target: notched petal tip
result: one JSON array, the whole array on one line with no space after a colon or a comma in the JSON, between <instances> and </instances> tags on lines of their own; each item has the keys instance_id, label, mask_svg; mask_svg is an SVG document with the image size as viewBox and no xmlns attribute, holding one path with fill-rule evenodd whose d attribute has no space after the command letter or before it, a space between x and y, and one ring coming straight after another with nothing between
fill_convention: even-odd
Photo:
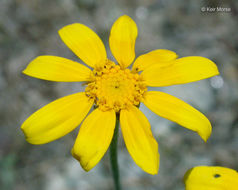
<instances>
[{"instance_id":1,"label":"notched petal tip","mask_svg":"<svg viewBox=\"0 0 238 190\"><path fill-rule=\"evenodd\" d=\"M27 69L25 68L22 72L22 74L29 75L27 73Z\"/></svg>"},{"instance_id":2,"label":"notched petal tip","mask_svg":"<svg viewBox=\"0 0 238 190\"><path fill-rule=\"evenodd\" d=\"M93 168L88 167L89 165L89 164L82 161L83 160L81 155L75 152L74 147L71 149L71 154L80 164L84 171L88 172Z\"/></svg>"},{"instance_id":3,"label":"notched petal tip","mask_svg":"<svg viewBox=\"0 0 238 190\"><path fill-rule=\"evenodd\" d=\"M201 138L202 138L205 143L207 143L208 140L211 135L212 131L212 126L210 125L206 128L208 128L208 131L207 132L202 134L201 132L197 132Z\"/></svg>"},{"instance_id":4,"label":"notched petal tip","mask_svg":"<svg viewBox=\"0 0 238 190\"><path fill-rule=\"evenodd\" d=\"M206 118L204 114L203 117L204 115L204 120L206 120L206 124L205 126L205 122L203 127L201 130L200 128L195 131L198 133L198 134L206 144L208 140L212 133L212 126L210 122L207 117Z\"/></svg>"},{"instance_id":5,"label":"notched petal tip","mask_svg":"<svg viewBox=\"0 0 238 190\"><path fill-rule=\"evenodd\" d=\"M145 172L151 175L158 175L158 170L154 170L150 171L146 170L148 171L144 170Z\"/></svg>"},{"instance_id":6,"label":"notched petal tip","mask_svg":"<svg viewBox=\"0 0 238 190\"><path fill-rule=\"evenodd\" d=\"M104 112L98 109L95 109L84 121L81 126L73 148L72 150L72 154L80 163L82 167L85 171L88 171L95 167L102 158L106 152L109 146L110 146L111 140L113 136L115 125L116 120L116 116L114 111L108 111Z\"/></svg>"},{"instance_id":7,"label":"notched petal tip","mask_svg":"<svg viewBox=\"0 0 238 190\"><path fill-rule=\"evenodd\" d=\"M24 125L23 126L24 122L21 127L21 131L22 131L25 137L25 139L29 144L36 145L40 145L50 143L48 142L41 142L37 140L33 137L29 136L28 133L27 129Z\"/></svg>"},{"instance_id":8,"label":"notched petal tip","mask_svg":"<svg viewBox=\"0 0 238 190\"><path fill-rule=\"evenodd\" d=\"M160 157L159 159L159 155L158 153L158 157L154 163L151 163L147 164L149 163L142 165L141 166L138 162L137 164L143 171L151 175L157 175L159 170L159 163Z\"/></svg>"},{"instance_id":9,"label":"notched petal tip","mask_svg":"<svg viewBox=\"0 0 238 190\"><path fill-rule=\"evenodd\" d=\"M151 175L158 175L159 169L160 156L158 152L158 155L157 162L154 163L154 165L150 165L153 167L143 168L142 168L144 171Z\"/></svg>"},{"instance_id":10,"label":"notched petal tip","mask_svg":"<svg viewBox=\"0 0 238 190\"><path fill-rule=\"evenodd\" d=\"M24 124L25 122L21 125L21 128L20 128L23 133L25 137L25 139L28 143L33 144L35 143L33 142L31 142L31 139L30 141L27 135L26 128Z\"/></svg>"}]
</instances>

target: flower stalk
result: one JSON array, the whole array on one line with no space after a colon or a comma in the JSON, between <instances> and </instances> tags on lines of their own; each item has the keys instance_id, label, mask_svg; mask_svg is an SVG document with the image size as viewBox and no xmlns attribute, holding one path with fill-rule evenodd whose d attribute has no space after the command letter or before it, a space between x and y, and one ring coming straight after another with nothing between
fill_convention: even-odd
<instances>
[{"instance_id":1,"label":"flower stalk","mask_svg":"<svg viewBox=\"0 0 238 190\"><path fill-rule=\"evenodd\" d=\"M116 118L116 124L113 137L110 147L110 159L112 171L113 177L115 188L116 190L120 190L121 189L120 186L119 170L118 166L117 151L118 136L119 124L119 116L117 113Z\"/></svg>"}]
</instances>

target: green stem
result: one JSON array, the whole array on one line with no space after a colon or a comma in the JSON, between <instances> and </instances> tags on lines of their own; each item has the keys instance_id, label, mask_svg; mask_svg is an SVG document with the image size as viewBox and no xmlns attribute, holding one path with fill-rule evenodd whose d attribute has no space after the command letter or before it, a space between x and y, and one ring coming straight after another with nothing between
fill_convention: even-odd
<instances>
[{"instance_id":1,"label":"green stem","mask_svg":"<svg viewBox=\"0 0 238 190\"><path fill-rule=\"evenodd\" d=\"M116 124L113 137L110 147L110 158L112 170L114 182L115 188L116 190L120 190L120 186L119 173L117 157L117 145L118 137L119 121L119 116L117 113L116 120Z\"/></svg>"}]
</instances>

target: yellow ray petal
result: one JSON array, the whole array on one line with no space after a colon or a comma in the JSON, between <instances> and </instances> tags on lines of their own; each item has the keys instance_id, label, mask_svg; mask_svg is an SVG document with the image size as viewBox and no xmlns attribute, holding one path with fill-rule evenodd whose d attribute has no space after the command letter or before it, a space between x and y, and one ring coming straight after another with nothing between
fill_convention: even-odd
<instances>
[{"instance_id":1,"label":"yellow ray petal","mask_svg":"<svg viewBox=\"0 0 238 190\"><path fill-rule=\"evenodd\" d=\"M120 115L120 122L124 140L127 148L129 152L136 164L140 167L146 172L153 175L158 173L159 164L159 160L158 145L152 134L149 122L143 113L137 108L134 106L127 110L121 110Z\"/></svg>"},{"instance_id":2,"label":"yellow ray petal","mask_svg":"<svg viewBox=\"0 0 238 190\"><path fill-rule=\"evenodd\" d=\"M143 102L148 108L158 115L174 122L175 122L184 127L197 132L201 137L204 141L207 141L211 133L212 129L211 125L208 119L201 113L190 105L175 97L165 93L156 91L151 91L146 93L145 98Z\"/></svg>"},{"instance_id":3,"label":"yellow ray petal","mask_svg":"<svg viewBox=\"0 0 238 190\"><path fill-rule=\"evenodd\" d=\"M144 70L149 67L155 64L162 67L165 66L172 63L170 62L174 60L177 58L177 54L174 52L169 50L163 49L156 49L158 50L154 50L146 54L144 54L140 56L136 59L134 64L132 70L138 72Z\"/></svg>"},{"instance_id":4,"label":"yellow ray petal","mask_svg":"<svg viewBox=\"0 0 238 190\"><path fill-rule=\"evenodd\" d=\"M184 181L186 188L186 190L237 190L238 186L238 175L237 171L234 170L229 168L213 166L200 166L192 168L188 171L187 172L184 177Z\"/></svg>"},{"instance_id":5,"label":"yellow ray petal","mask_svg":"<svg viewBox=\"0 0 238 190\"><path fill-rule=\"evenodd\" d=\"M101 159L107 150L111 142L113 136L116 120L116 115L114 111L113 110L104 112L99 109L96 109L87 117L80 128L77 139L72 150L72 154L80 163L84 170L88 171L92 169Z\"/></svg>"},{"instance_id":6,"label":"yellow ray petal","mask_svg":"<svg viewBox=\"0 0 238 190\"><path fill-rule=\"evenodd\" d=\"M157 86L159 87L172 85L181 84L192 82L208 78L219 74L219 72L215 63L208 59L203 57L193 56L189 57L185 57L178 59L175 60L174 63L166 67L162 67L162 68L158 65L154 65L143 71L142 74L148 86Z\"/></svg>"},{"instance_id":7,"label":"yellow ray petal","mask_svg":"<svg viewBox=\"0 0 238 190\"><path fill-rule=\"evenodd\" d=\"M59 34L61 38L68 47L83 61L90 66L94 68L97 66L100 66L105 63L107 57L105 48L103 43L96 33L93 31L88 27L82 24L78 23L76 23L66 26L59 30Z\"/></svg>"},{"instance_id":8,"label":"yellow ray petal","mask_svg":"<svg viewBox=\"0 0 238 190\"><path fill-rule=\"evenodd\" d=\"M129 16L125 15L123 15L116 20L111 29L111 31L109 41L110 48L113 55L120 65L124 68L128 67L133 61L135 57L135 43L137 36L137 28L136 24Z\"/></svg>"},{"instance_id":9,"label":"yellow ray petal","mask_svg":"<svg viewBox=\"0 0 238 190\"><path fill-rule=\"evenodd\" d=\"M44 55L46 56L40 56L36 58L32 61L30 63L27 67L23 72L24 74L37 78L51 81L66 82L72 82L89 81L90 79L91 74L91 70L83 65L74 61L65 58L54 56L50 56Z\"/></svg>"},{"instance_id":10,"label":"yellow ray petal","mask_svg":"<svg viewBox=\"0 0 238 190\"><path fill-rule=\"evenodd\" d=\"M66 96L62 98L56 100L50 103L37 111L25 120L21 127L25 135L27 141L32 144L42 144L50 142L59 138L67 134L77 127L88 113L90 109L93 104L93 101L88 99L83 91L82 93L78 93L71 95Z\"/></svg>"}]
</instances>

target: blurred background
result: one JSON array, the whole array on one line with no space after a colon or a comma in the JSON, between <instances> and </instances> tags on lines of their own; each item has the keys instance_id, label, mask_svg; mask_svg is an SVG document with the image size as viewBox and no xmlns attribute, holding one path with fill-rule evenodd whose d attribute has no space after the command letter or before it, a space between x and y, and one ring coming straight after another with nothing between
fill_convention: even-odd
<instances>
[{"instance_id":1,"label":"blurred background","mask_svg":"<svg viewBox=\"0 0 238 190\"><path fill-rule=\"evenodd\" d=\"M137 56L155 49L169 49L177 52L180 57L193 55L208 57L217 64L221 75L209 79L184 85L180 85L156 89L166 92L182 99L201 111L209 118L213 126L213 133L206 145L197 134L179 126L154 114L142 105L141 107L151 123L153 133L159 144L159 150L161 157L159 174L154 176L149 175L142 171L133 161L126 149L121 134L119 141L119 164L122 187L127 190L184 190L183 175L189 168L199 165L216 165L229 167L238 170L238 31L238 2L230 0L173 0L169 1L163 0L62 0L0 0L0 190L113 190L113 185L108 154L106 154L100 163L88 173L84 172L79 163L71 157L70 152L79 128L63 138L48 144L36 146L27 143L20 128L23 121L36 110L57 98L83 90L81 83L63 83L49 82L24 76L21 72L31 60L38 56L47 54L60 56L79 61L77 57L66 47L59 37L57 32L61 27L76 22L85 24L97 32L105 44L109 54L108 40L110 29L114 21L123 14L127 14L135 20L138 26L139 34L136 44L136 50ZM231 8L231 11L209 12L206 7L218 7Z\"/></svg>"}]
</instances>

